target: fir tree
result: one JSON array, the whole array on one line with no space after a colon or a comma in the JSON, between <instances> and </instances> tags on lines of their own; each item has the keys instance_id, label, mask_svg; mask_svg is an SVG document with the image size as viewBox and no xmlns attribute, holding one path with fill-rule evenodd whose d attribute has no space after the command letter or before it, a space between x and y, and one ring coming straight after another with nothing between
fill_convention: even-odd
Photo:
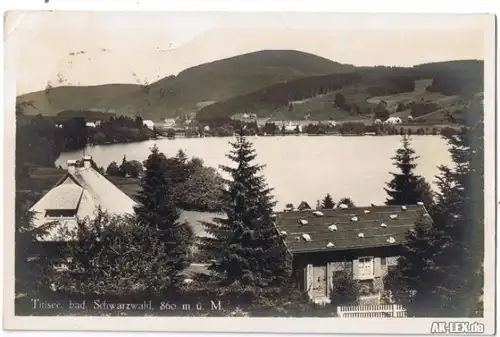
<instances>
[{"instance_id":1,"label":"fir tree","mask_svg":"<svg viewBox=\"0 0 500 337\"><path fill-rule=\"evenodd\" d=\"M33 219L35 214L29 211L29 207L37 198L30 193L24 192L16 192L15 219L15 290L16 294L26 294L33 296L42 292L48 288L48 277L52 268L50 262L42 252L33 249L37 246L34 243L42 237L46 235L55 227L56 223L47 223L36 228Z\"/></svg>"},{"instance_id":2,"label":"fir tree","mask_svg":"<svg viewBox=\"0 0 500 337\"><path fill-rule=\"evenodd\" d=\"M427 210L431 211L433 206L434 206L434 194L429 184L425 179L424 177L420 177L417 184L417 190L422 202L426 208Z\"/></svg>"},{"instance_id":3,"label":"fir tree","mask_svg":"<svg viewBox=\"0 0 500 337\"><path fill-rule=\"evenodd\" d=\"M411 238L405 246L403 255L398 264L398 272L401 273L405 296L409 298L410 308L415 316L469 317L477 314L475 310L483 285L484 235L484 165L482 108L481 103L473 100L470 104L461 132L457 135L446 135L455 167L440 167L441 174L438 178L439 191L432 210L433 226L417 229L417 238Z\"/></svg>"},{"instance_id":4,"label":"fir tree","mask_svg":"<svg viewBox=\"0 0 500 337\"><path fill-rule=\"evenodd\" d=\"M140 184L142 189L137 196L139 206L135 208L137 219L139 223L152 228L156 231L159 239L164 243L168 258L163 262L170 267L171 273L171 284L176 287L181 279L180 273L190 264L190 250L192 247L194 236L193 232L188 223L179 221L179 212L174 202L173 195L173 186L165 174L164 166L166 161L164 154L159 152L158 148L155 146L151 149L151 153L144 164L146 170Z\"/></svg>"},{"instance_id":5,"label":"fir tree","mask_svg":"<svg viewBox=\"0 0 500 337\"><path fill-rule=\"evenodd\" d=\"M330 194L327 194L323 200L322 203L322 208L325 209L333 209L335 207L335 203L332 198Z\"/></svg>"},{"instance_id":6,"label":"fir tree","mask_svg":"<svg viewBox=\"0 0 500 337\"><path fill-rule=\"evenodd\" d=\"M122 162L119 168L120 174L123 177L127 176L126 175L126 168L127 162L126 155L124 155L122 161Z\"/></svg>"},{"instance_id":7,"label":"fir tree","mask_svg":"<svg viewBox=\"0 0 500 337\"><path fill-rule=\"evenodd\" d=\"M181 208L185 208L187 206L185 201L187 197L186 183L190 177L193 173L188 161L187 155L181 150L179 150L175 157L167 158L163 167L165 176L167 180L171 182L173 190L174 201L177 207Z\"/></svg>"},{"instance_id":8,"label":"fir tree","mask_svg":"<svg viewBox=\"0 0 500 337\"><path fill-rule=\"evenodd\" d=\"M433 215L437 227L442 233L441 239L439 243L440 253L435 259L436 263L443 271L444 276L438 288L442 300L439 307L442 313L451 317L471 317L483 287L484 235L484 130L482 102L477 99L472 99L469 104L464 119L459 121L462 125L461 132L457 135L444 135L450 146L450 151L455 167L440 167L441 175L439 179L439 190Z\"/></svg>"},{"instance_id":9,"label":"fir tree","mask_svg":"<svg viewBox=\"0 0 500 337\"><path fill-rule=\"evenodd\" d=\"M436 254L439 254L439 248L436 243L440 236L438 231L434 228L431 219L422 215L416 223L414 228L407 233L405 243L402 247L396 268L388 273L384 280L385 285L391 292L392 296L397 303L401 304L407 309L410 316L418 316L429 317L438 316L436 309L436 302L439 301L436 291L436 286L440 279L444 276L439 268L436 268L434 258Z\"/></svg>"},{"instance_id":10,"label":"fir tree","mask_svg":"<svg viewBox=\"0 0 500 337\"><path fill-rule=\"evenodd\" d=\"M341 198L338 203L338 206L343 205L347 206L348 208L352 208L356 207L355 204L352 199L348 197L343 197L345 198Z\"/></svg>"},{"instance_id":11,"label":"fir tree","mask_svg":"<svg viewBox=\"0 0 500 337\"><path fill-rule=\"evenodd\" d=\"M109 176L121 176L121 172L119 167L115 161L114 161L110 163L106 170L106 174Z\"/></svg>"},{"instance_id":12,"label":"fir tree","mask_svg":"<svg viewBox=\"0 0 500 337\"><path fill-rule=\"evenodd\" d=\"M415 151L410 146L410 138L405 134L402 138L402 147L396 151L396 155L392 158L394 161L394 165L401 171L397 173L390 173L393 175L393 179L387 184L387 188L385 190L389 197L386 201L386 205L413 205L421 201L421 191L418 190L420 177L414 174L414 170L416 166L415 161L419 157L415 155Z\"/></svg>"},{"instance_id":13,"label":"fir tree","mask_svg":"<svg viewBox=\"0 0 500 337\"><path fill-rule=\"evenodd\" d=\"M231 178L226 182L228 187L224 191L224 212L227 218L216 218L213 223L203 223L207 231L213 237L205 238L201 243L201 248L214 259L210 267L214 278L223 285L234 285L252 289L271 289L288 284L290 275L290 265L289 256L272 219L272 208L275 204L271 192L264 179L259 173L263 167L252 163L256 156L255 151L240 130L234 143L230 143L232 147L228 157L237 164L235 168L225 166L221 167Z\"/></svg>"}]
</instances>

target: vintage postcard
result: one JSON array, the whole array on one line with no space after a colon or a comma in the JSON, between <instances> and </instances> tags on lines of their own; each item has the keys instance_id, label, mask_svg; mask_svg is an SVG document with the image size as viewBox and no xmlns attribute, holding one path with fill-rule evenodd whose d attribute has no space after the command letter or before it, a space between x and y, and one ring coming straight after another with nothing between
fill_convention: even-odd
<instances>
[{"instance_id":1,"label":"vintage postcard","mask_svg":"<svg viewBox=\"0 0 500 337\"><path fill-rule=\"evenodd\" d=\"M295 333L492 334L495 330L495 109L494 74L495 16L484 14L409 14L81 11L13 11L5 13L5 101L4 328L14 330L84 330L239 332Z\"/></svg>"}]
</instances>

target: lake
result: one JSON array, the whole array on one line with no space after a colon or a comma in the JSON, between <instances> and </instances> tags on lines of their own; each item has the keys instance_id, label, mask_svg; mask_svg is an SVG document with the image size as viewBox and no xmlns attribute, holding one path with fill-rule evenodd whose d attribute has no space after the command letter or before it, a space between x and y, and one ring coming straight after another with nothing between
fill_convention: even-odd
<instances>
[{"instance_id":1,"label":"lake","mask_svg":"<svg viewBox=\"0 0 500 337\"><path fill-rule=\"evenodd\" d=\"M336 202L343 197L351 197L357 206L365 206L371 203L382 204L386 197L384 186L392 177L389 172L395 170L391 158L400 146L401 136L286 136L284 137L249 137L257 152L256 162L266 165L263 171L269 185L273 187L278 209L282 209L286 203L292 203L296 206L304 199L314 208L317 200L322 198L329 192ZM155 144L168 156L174 156L180 148L189 156L201 157L206 165L218 168L220 164L231 165L231 161L225 156L230 148L228 142L235 139L229 138L185 138L153 140L139 143L109 145L90 147L85 150L85 155L91 155L98 166L107 167L113 160L120 164L124 155L130 160L143 161L148 156L150 148ZM448 165L452 163L445 140L438 136L412 136L412 146L418 156L416 172L426 178L435 187L435 177L438 173L437 165ZM64 167L68 159L80 159L84 151L62 153L56 164Z\"/></svg>"}]
</instances>

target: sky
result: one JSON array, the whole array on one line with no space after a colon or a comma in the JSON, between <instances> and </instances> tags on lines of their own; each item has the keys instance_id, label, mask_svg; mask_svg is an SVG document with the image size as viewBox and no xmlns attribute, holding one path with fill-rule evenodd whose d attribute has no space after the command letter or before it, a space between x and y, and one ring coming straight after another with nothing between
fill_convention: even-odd
<instances>
[{"instance_id":1,"label":"sky","mask_svg":"<svg viewBox=\"0 0 500 337\"><path fill-rule=\"evenodd\" d=\"M430 62L465 59L484 59L486 16L476 14L344 14L322 13L225 13L191 12L168 13L152 12L93 12L33 11L29 12L8 12L4 24L5 52L11 54L14 61L17 95L43 89L47 86L74 85L94 85L110 83L150 83L169 75L174 75L189 67L223 58L265 49L289 49L307 52L343 63L368 66L378 65L407 66Z\"/></svg>"}]
</instances>

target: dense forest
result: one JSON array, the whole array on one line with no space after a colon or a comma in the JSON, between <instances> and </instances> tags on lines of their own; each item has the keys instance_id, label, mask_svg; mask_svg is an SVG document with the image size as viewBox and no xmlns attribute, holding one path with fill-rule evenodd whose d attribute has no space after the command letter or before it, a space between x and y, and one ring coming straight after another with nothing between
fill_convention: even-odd
<instances>
[{"instance_id":1,"label":"dense forest","mask_svg":"<svg viewBox=\"0 0 500 337\"><path fill-rule=\"evenodd\" d=\"M294 103L301 104L301 101L327 94L336 93L348 98L349 104L338 104L337 100L330 99L323 101L321 109L325 110L331 109L330 105L337 109L331 111L331 116L339 117L346 116L341 111L351 115L367 115L374 114L376 118L387 118L389 115L382 105L367 104L366 100L372 97L390 95L415 91L415 81L428 79L433 82L426 90L448 96L460 95L466 99L484 90L483 86L484 78L482 61L458 61L452 62L425 64L409 68L397 67L359 67L352 72L309 77L290 81L266 87L252 93L235 97L206 106L197 113L197 119L203 123L213 118L232 115L240 113L254 113L261 117L265 117L279 110L284 117L297 118L293 111ZM439 106L426 103L425 110L428 113L439 109ZM418 116L422 115L422 106L417 106Z\"/></svg>"},{"instance_id":2,"label":"dense forest","mask_svg":"<svg viewBox=\"0 0 500 337\"><path fill-rule=\"evenodd\" d=\"M235 114L249 112L253 112L260 116L268 116L269 112L286 105L291 102L298 101L308 98L328 93L356 83L360 83L361 78L358 74L352 73L345 73L310 77L296 80L274 85L249 94L235 97L228 100L210 105L200 110L197 115L197 119L201 122L209 120L215 117L228 116Z\"/></svg>"},{"instance_id":3,"label":"dense forest","mask_svg":"<svg viewBox=\"0 0 500 337\"><path fill-rule=\"evenodd\" d=\"M85 118L79 117L70 118L60 123L56 123L39 115L28 119L18 110L18 120L16 124L16 166L21 167L33 165L38 166L52 167L55 161L62 152L80 150L89 145L96 145L131 142L146 140L155 137L155 132L145 127L140 116L135 119L122 116L105 120L94 127L87 127Z\"/></svg>"}]
</instances>

